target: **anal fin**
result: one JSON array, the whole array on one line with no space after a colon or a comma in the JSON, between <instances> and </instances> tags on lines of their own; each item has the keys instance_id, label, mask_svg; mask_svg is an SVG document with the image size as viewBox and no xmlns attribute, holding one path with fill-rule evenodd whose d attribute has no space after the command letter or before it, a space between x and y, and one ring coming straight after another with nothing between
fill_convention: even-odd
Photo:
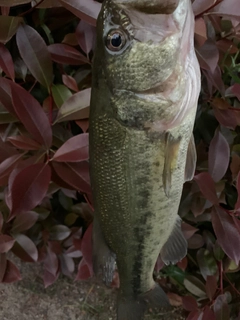
<instances>
[{"instance_id":1,"label":"anal fin","mask_svg":"<svg viewBox=\"0 0 240 320\"><path fill-rule=\"evenodd\" d=\"M176 263L185 257L187 253L187 245L188 247L187 241L184 236L181 229L181 221L180 217L178 217L176 223L172 232L169 238L162 248L160 253L162 261L167 265L171 263L174 264Z\"/></svg>"},{"instance_id":2,"label":"anal fin","mask_svg":"<svg viewBox=\"0 0 240 320\"><path fill-rule=\"evenodd\" d=\"M185 181L189 181L193 179L195 171L196 165L197 156L196 151L194 139L193 135L192 135L188 146L186 162L185 171Z\"/></svg>"},{"instance_id":3,"label":"anal fin","mask_svg":"<svg viewBox=\"0 0 240 320\"><path fill-rule=\"evenodd\" d=\"M93 270L95 275L98 276L99 274L102 275L102 279L103 281L106 285L110 285L113 279L113 277L115 269L115 255L110 249L106 243L100 225L96 216L95 214L93 224L93 233L92 237L93 243Z\"/></svg>"},{"instance_id":4,"label":"anal fin","mask_svg":"<svg viewBox=\"0 0 240 320\"><path fill-rule=\"evenodd\" d=\"M164 190L167 197L169 197L171 188L172 180L172 173L175 168L177 164L178 158L179 149L181 138L174 138L171 133L167 132L165 138L165 153L164 166L162 178Z\"/></svg>"}]
</instances>

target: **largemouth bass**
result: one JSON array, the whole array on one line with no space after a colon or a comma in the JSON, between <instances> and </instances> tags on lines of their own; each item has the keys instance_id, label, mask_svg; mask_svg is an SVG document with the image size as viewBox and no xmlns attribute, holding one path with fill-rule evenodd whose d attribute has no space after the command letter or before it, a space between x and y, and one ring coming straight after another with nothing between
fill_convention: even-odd
<instances>
[{"instance_id":1,"label":"largemouth bass","mask_svg":"<svg viewBox=\"0 0 240 320\"><path fill-rule=\"evenodd\" d=\"M142 318L147 305L154 307L164 306L169 303L164 291L153 281L153 271L159 252L164 264L175 263L183 258L187 251L187 243L181 231L181 221L178 215L178 210L183 184L187 180L192 179L195 169L196 155L192 132L200 87L200 74L193 43L194 21L190 0L105 0L97 21L97 41L94 59L89 133L90 145L90 172L95 212L93 228L93 260L95 273L102 272L105 283L111 283L116 263L120 279L120 284L117 308L117 320L138 320Z\"/></svg>"}]
</instances>

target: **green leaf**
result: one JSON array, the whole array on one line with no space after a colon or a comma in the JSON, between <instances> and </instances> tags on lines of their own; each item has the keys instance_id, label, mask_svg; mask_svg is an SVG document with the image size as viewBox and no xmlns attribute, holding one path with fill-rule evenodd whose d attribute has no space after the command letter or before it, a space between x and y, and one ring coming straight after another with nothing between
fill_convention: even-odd
<instances>
[{"instance_id":1,"label":"green leaf","mask_svg":"<svg viewBox=\"0 0 240 320\"><path fill-rule=\"evenodd\" d=\"M53 70L51 58L50 54L48 51L47 46L43 39L37 31L28 25L19 26L16 37L18 48L21 56L23 60L27 66L34 77L44 86L48 88L51 84L53 79Z\"/></svg>"},{"instance_id":2,"label":"green leaf","mask_svg":"<svg viewBox=\"0 0 240 320\"><path fill-rule=\"evenodd\" d=\"M91 89L89 88L84 90L83 90L73 95L64 102L64 103L59 110L57 117L55 121L56 122L60 122L65 121L82 119L90 117L89 116L89 109L90 101Z\"/></svg>"},{"instance_id":3,"label":"green leaf","mask_svg":"<svg viewBox=\"0 0 240 320\"><path fill-rule=\"evenodd\" d=\"M38 215L37 213L33 211L28 211L30 212L25 212L18 215L16 217L14 220L13 225L11 231L13 233L19 233L26 230L30 229L38 219Z\"/></svg>"},{"instance_id":4,"label":"green leaf","mask_svg":"<svg viewBox=\"0 0 240 320\"><path fill-rule=\"evenodd\" d=\"M65 217L64 222L67 226L72 226L75 222L79 216L77 214L73 213L70 213Z\"/></svg>"},{"instance_id":5,"label":"green leaf","mask_svg":"<svg viewBox=\"0 0 240 320\"><path fill-rule=\"evenodd\" d=\"M202 298L206 297L206 290L203 282L198 279L197 277L189 275L187 275L184 280L184 284L187 290L194 295Z\"/></svg>"},{"instance_id":6,"label":"green leaf","mask_svg":"<svg viewBox=\"0 0 240 320\"><path fill-rule=\"evenodd\" d=\"M20 234L16 235L14 237L16 241L12 249L12 252L17 256L24 261L29 262L36 262L38 259L38 251L35 245L30 238L29 239L26 235Z\"/></svg>"},{"instance_id":7,"label":"green leaf","mask_svg":"<svg viewBox=\"0 0 240 320\"><path fill-rule=\"evenodd\" d=\"M72 96L72 94L70 90L65 86L61 84L57 84L52 86L52 92L54 101L56 104L58 108L60 108L66 100Z\"/></svg>"},{"instance_id":8,"label":"green leaf","mask_svg":"<svg viewBox=\"0 0 240 320\"><path fill-rule=\"evenodd\" d=\"M53 226L50 230L50 239L53 240L60 240L60 241L65 239L71 234L71 230L66 226L62 225L55 225L57 226Z\"/></svg>"},{"instance_id":9,"label":"green leaf","mask_svg":"<svg viewBox=\"0 0 240 320\"><path fill-rule=\"evenodd\" d=\"M200 270L202 275L205 280L207 279L207 276L215 275L216 274L218 269L216 261L213 255L213 253L206 249L202 248L198 250L197 255L197 259Z\"/></svg>"},{"instance_id":10,"label":"green leaf","mask_svg":"<svg viewBox=\"0 0 240 320\"><path fill-rule=\"evenodd\" d=\"M23 22L23 18L20 17L6 16L1 15L0 18L0 42L4 43L4 44L8 42L16 32L18 28L19 24ZM7 0L5 1L9 3L9 0Z\"/></svg>"}]
</instances>

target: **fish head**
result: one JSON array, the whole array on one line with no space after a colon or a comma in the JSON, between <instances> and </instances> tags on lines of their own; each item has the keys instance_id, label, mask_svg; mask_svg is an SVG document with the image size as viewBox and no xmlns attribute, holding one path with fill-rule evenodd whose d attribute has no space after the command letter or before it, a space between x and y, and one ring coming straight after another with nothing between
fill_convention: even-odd
<instances>
[{"instance_id":1,"label":"fish head","mask_svg":"<svg viewBox=\"0 0 240 320\"><path fill-rule=\"evenodd\" d=\"M158 131L166 131L181 123L191 108L196 109L196 103L199 91L199 85L193 84L199 82L199 67L195 55L193 42L194 20L190 0L105 0L97 21L97 48L94 59L95 80L93 87L99 86L99 95L103 103L98 102L98 111L103 105L102 110L109 113L124 125L130 128L144 129ZM105 98L101 96L105 93Z\"/></svg>"},{"instance_id":2,"label":"fish head","mask_svg":"<svg viewBox=\"0 0 240 320\"><path fill-rule=\"evenodd\" d=\"M98 32L97 39L97 44L98 50L97 55L101 55L102 66L104 69L104 75L110 88L114 89L129 90L136 92L141 92L152 88L159 84L163 83L170 75L175 67L179 56L179 45L181 38L182 25L185 20L186 8L180 10L176 9L173 13L169 14L174 7L178 4L178 0L166 1L146 1L106 0L103 4L98 20L97 25ZM146 2L155 4L155 6L144 6ZM158 10L154 14L149 12L155 9ZM143 12L145 7L148 12ZM162 6L165 2L166 6Z\"/></svg>"}]
</instances>

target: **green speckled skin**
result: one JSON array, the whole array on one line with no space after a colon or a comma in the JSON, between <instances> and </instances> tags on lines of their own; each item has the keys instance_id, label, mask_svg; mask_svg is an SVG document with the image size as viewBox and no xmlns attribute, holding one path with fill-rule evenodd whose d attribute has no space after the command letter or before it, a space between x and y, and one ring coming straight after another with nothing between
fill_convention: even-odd
<instances>
[{"instance_id":1,"label":"green speckled skin","mask_svg":"<svg viewBox=\"0 0 240 320\"><path fill-rule=\"evenodd\" d=\"M167 127L169 122L177 115L179 107L165 94L166 88L172 87L174 99L182 100L186 92L187 80L183 71L182 59L179 55L179 44L181 40L178 36L158 42L143 43L135 40L129 16L131 12L127 8L120 12L119 7L109 0L104 2L97 24L97 48L95 53L93 69L93 81L90 114L90 171L94 202L95 214L98 218L106 243L115 254L121 282L120 292L126 297L136 296L146 292L154 286L152 275L157 258L162 247L168 239L175 225L184 179L186 156L195 116L197 93L194 101L195 105L189 109L180 124ZM105 48L104 33L108 27L105 22L110 12L116 25L124 25L129 35L130 43L126 50L120 54L111 55ZM166 130L176 141L180 141L174 164L174 169L171 174L172 179L169 197L166 196L163 185L163 174L166 149ZM158 120L163 121L163 129L151 129L151 125ZM156 100L154 90L155 86L163 95ZM145 99L143 94L151 92L149 96ZM188 0L182 2L189 4Z\"/></svg>"}]
</instances>

